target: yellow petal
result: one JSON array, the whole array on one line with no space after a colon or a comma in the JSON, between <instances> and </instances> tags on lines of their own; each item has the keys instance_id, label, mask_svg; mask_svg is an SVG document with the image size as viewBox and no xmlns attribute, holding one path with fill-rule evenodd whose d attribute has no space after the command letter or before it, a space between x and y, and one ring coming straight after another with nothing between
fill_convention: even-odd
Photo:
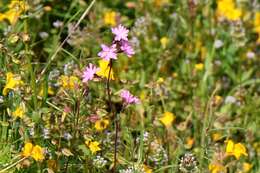
<instances>
[{"instance_id":1,"label":"yellow petal","mask_svg":"<svg viewBox=\"0 0 260 173\"><path fill-rule=\"evenodd\" d=\"M12 73L11 72L7 72L6 75L6 84L3 90L3 95L6 96L10 90L13 90L18 87L22 85L23 85L23 81L21 80Z\"/></svg>"},{"instance_id":2,"label":"yellow petal","mask_svg":"<svg viewBox=\"0 0 260 173\"><path fill-rule=\"evenodd\" d=\"M166 37L162 37L160 40L160 42L163 48L165 49L167 46L169 42L169 39Z\"/></svg>"},{"instance_id":3,"label":"yellow petal","mask_svg":"<svg viewBox=\"0 0 260 173\"><path fill-rule=\"evenodd\" d=\"M247 156L248 155L246 151L246 149L244 145L240 143L236 143L238 144L235 144L234 149L234 157L235 155L236 159L239 159L241 155L243 155Z\"/></svg>"},{"instance_id":4,"label":"yellow petal","mask_svg":"<svg viewBox=\"0 0 260 173\"><path fill-rule=\"evenodd\" d=\"M29 142L27 143L26 143L23 149L22 156L27 157L29 157L31 154L33 148L33 144Z\"/></svg>"},{"instance_id":5,"label":"yellow petal","mask_svg":"<svg viewBox=\"0 0 260 173\"><path fill-rule=\"evenodd\" d=\"M152 169L149 167L145 165L143 165L144 171L146 173L152 173Z\"/></svg>"},{"instance_id":6,"label":"yellow petal","mask_svg":"<svg viewBox=\"0 0 260 173\"><path fill-rule=\"evenodd\" d=\"M107 128L109 124L109 120L105 119L101 120L97 120L95 123L95 129L98 131L102 131Z\"/></svg>"},{"instance_id":7,"label":"yellow petal","mask_svg":"<svg viewBox=\"0 0 260 173\"><path fill-rule=\"evenodd\" d=\"M110 68L109 65L109 61L103 60L103 59L98 61L100 70L96 73L97 75L104 78L108 78L109 76L109 72ZM110 74L110 79L113 80L114 80L114 74L113 69L111 69Z\"/></svg>"},{"instance_id":8,"label":"yellow petal","mask_svg":"<svg viewBox=\"0 0 260 173\"><path fill-rule=\"evenodd\" d=\"M44 149L38 145L36 145L35 147L34 145L31 155L36 161L40 161L44 160Z\"/></svg>"},{"instance_id":9,"label":"yellow petal","mask_svg":"<svg viewBox=\"0 0 260 173\"><path fill-rule=\"evenodd\" d=\"M95 141L94 142L90 142L88 146L89 148L93 155L94 154L96 153L96 152L101 150L101 148L99 146L99 142Z\"/></svg>"},{"instance_id":10,"label":"yellow petal","mask_svg":"<svg viewBox=\"0 0 260 173\"><path fill-rule=\"evenodd\" d=\"M212 136L213 141L215 142L221 139L222 137L223 136L219 133L214 133Z\"/></svg>"},{"instance_id":11,"label":"yellow petal","mask_svg":"<svg viewBox=\"0 0 260 173\"><path fill-rule=\"evenodd\" d=\"M159 119L166 127L170 127L172 123L175 119L175 115L173 113L169 112L165 112L161 118Z\"/></svg>"},{"instance_id":12,"label":"yellow petal","mask_svg":"<svg viewBox=\"0 0 260 173\"><path fill-rule=\"evenodd\" d=\"M203 70L204 66L204 64L202 63L197 63L199 64L195 64L195 69L199 71Z\"/></svg>"},{"instance_id":13,"label":"yellow petal","mask_svg":"<svg viewBox=\"0 0 260 173\"><path fill-rule=\"evenodd\" d=\"M109 25L113 27L114 26L116 26L116 12L112 11L110 12L106 12L104 15L104 23L107 25Z\"/></svg>"},{"instance_id":14,"label":"yellow petal","mask_svg":"<svg viewBox=\"0 0 260 173\"><path fill-rule=\"evenodd\" d=\"M20 106L16 108L16 109L12 114L15 118L19 118L17 117L22 118L23 118L23 117L25 113L25 109L21 104Z\"/></svg>"},{"instance_id":15,"label":"yellow petal","mask_svg":"<svg viewBox=\"0 0 260 173\"><path fill-rule=\"evenodd\" d=\"M253 166L252 164L246 162L244 163L243 164L243 172L246 173L250 171Z\"/></svg>"},{"instance_id":16,"label":"yellow petal","mask_svg":"<svg viewBox=\"0 0 260 173\"><path fill-rule=\"evenodd\" d=\"M228 140L227 142L226 151L227 154L232 154L234 149L234 142L232 140Z\"/></svg>"}]
</instances>

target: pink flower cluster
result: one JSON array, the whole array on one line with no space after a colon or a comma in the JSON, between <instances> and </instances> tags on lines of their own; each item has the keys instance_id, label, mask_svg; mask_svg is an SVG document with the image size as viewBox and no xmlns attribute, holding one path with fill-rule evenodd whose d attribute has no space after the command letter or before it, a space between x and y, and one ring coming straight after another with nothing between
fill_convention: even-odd
<instances>
[{"instance_id":1,"label":"pink flower cluster","mask_svg":"<svg viewBox=\"0 0 260 173\"><path fill-rule=\"evenodd\" d=\"M124 27L125 26L120 25L116 27L111 29L115 37L111 46L108 46L104 44L101 45L102 51L98 53L98 56L106 60L115 59L117 59L117 53L122 52L124 52L128 57L132 57L132 54L133 56L135 52L134 51L128 40L128 34L129 30Z\"/></svg>"},{"instance_id":2,"label":"pink flower cluster","mask_svg":"<svg viewBox=\"0 0 260 173\"><path fill-rule=\"evenodd\" d=\"M131 94L128 90L122 90L120 94L121 98L122 98L124 103L127 104L139 104L140 102L140 100L136 97Z\"/></svg>"},{"instance_id":3,"label":"pink flower cluster","mask_svg":"<svg viewBox=\"0 0 260 173\"><path fill-rule=\"evenodd\" d=\"M82 76L84 84L85 83L89 82L88 81L93 79L96 72L99 71L99 67L98 69L95 65L94 66L91 62L85 69Z\"/></svg>"},{"instance_id":4,"label":"pink flower cluster","mask_svg":"<svg viewBox=\"0 0 260 173\"><path fill-rule=\"evenodd\" d=\"M114 40L111 46L108 46L104 44L101 44L101 46L102 50L98 53L98 56L102 58L107 61L108 61L111 59L117 59L117 53L122 52L123 52L129 57L131 57L135 53L132 47L128 41L128 34L129 30L124 27L125 26L120 25L116 27L111 29L113 34L115 35ZM85 83L86 83L94 78L96 72L100 70L94 65L90 63L85 69L82 76L84 84Z\"/></svg>"},{"instance_id":5,"label":"pink flower cluster","mask_svg":"<svg viewBox=\"0 0 260 173\"><path fill-rule=\"evenodd\" d=\"M97 55L107 61L109 61L113 59L117 59L117 53L121 53L121 52L125 53L128 57L132 57L135 53L131 45L128 40L128 36L129 30L124 27L125 26L120 25L116 27L111 29L113 34L114 34L114 39L111 46L108 46L104 44L100 44L102 49ZM86 83L94 78L96 73L101 69L98 68L94 65L90 63L85 69L82 76L84 84L85 83ZM121 97L123 101L126 105L132 104L136 104L140 103L140 100L136 97L131 94L128 90L122 90L120 94Z\"/></svg>"}]
</instances>

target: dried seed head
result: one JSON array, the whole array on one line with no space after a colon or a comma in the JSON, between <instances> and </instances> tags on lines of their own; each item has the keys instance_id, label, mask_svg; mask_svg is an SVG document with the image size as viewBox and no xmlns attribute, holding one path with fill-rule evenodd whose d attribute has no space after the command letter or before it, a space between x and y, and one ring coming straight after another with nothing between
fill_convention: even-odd
<instances>
[{"instance_id":1,"label":"dried seed head","mask_svg":"<svg viewBox=\"0 0 260 173\"><path fill-rule=\"evenodd\" d=\"M198 171L197 162L196 157L191 153L185 153L184 156L181 157L179 165L179 170L184 173L194 173Z\"/></svg>"}]
</instances>

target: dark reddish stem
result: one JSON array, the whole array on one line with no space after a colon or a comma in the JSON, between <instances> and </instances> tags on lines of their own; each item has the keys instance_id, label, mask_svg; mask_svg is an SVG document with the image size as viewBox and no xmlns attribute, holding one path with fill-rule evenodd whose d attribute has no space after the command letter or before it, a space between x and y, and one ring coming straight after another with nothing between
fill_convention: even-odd
<instances>
[{"instance_id":1,"label":"dark reddish stem","mask_svg":"<svg viewBox=\"0 0 260 173\"><path fill-rule=\"evenodd\" d=\"M115 124L115 133L114 150L114 163L113 167L112 172L115 173L116 169L117 159L117 145L119 124L117 118L116 114L112 106L111 96L110 87L110 82L111 74L113 63L112 59L110 59L109 64L109 71L107 80L106 85L107 94L108 98L109 110L112 112Z\"/></svg>"}]
</instances>

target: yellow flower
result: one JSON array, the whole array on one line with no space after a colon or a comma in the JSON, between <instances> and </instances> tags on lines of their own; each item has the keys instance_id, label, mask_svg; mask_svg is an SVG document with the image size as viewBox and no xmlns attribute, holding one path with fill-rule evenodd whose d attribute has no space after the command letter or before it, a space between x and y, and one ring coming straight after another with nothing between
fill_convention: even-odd
<instances>
[{"instance_id":1,"label":"yellow flower","mask_svg":"<svg viewBox=\"0 0 260 173\"><path fill-rule=\"evenodd\" d=\"M116 26L116 12L112 11L110 12L106 12L104 15L104 23L107 25L109 25L113 27Z\"/></svg>"},{"instance_id":2,"label":"yellow flower","mask_svg":"<svg viewBox=\"0 0 260 173\"><path fill-rule=\"evenodd\" d=\"M161 7L169 3L169 0L154 0L154 5L157 7Z\"/></svg>"},{"instance_id":3,"label":"yellow flower","mask_svg":"<svg viewBox=\"0 0 260 173\"><path fill-rule=\"evenodd\" d=\"M172 76L173 78L177 78L178 77L178 73L174 72L173 71Z\"/></svg>"},{"instance_id":4,"label":"yellow flower","mask_svg":"<svg viewBox=\"0 0 260 173\"><path fill-rule=\"evenodd\" d=\"M246 162L244 163L243 164L243 173L246 173L250 171L253 166L252 164Z\"/></svg>"},{"instance_id":5,"label":"yellow flower","mask_svg":"<svg viewBox=\"0 0 260 173\"><path fill-rule=\"evenodd\" d=\"M164 83L164 78L160 77L157 81L158 84L160 84Z\"/></svg>"},{"instance_id":6,"label":"yellow flower","mask_svg":"<svg viewBox=\"0 0 260 173\"><path fill-rule=\"evenodd\" d=\"M239 20L242 15L242 10L235 7L235 4L233 0L218 0L217 3L217 15L222 17L226 17L225 18L232 21Z\"/></svg>"},{"instance_id":7,"label":"yellow flower","mask_svg":"<svg viewBox=\"0 0 260 173\"><path fill-rule=\"evenodd\" d=\"M109 120L105 119L101 120L97 120L95 123L95 129L98 131L102 131L107 128L109 124Z\"/></svg>"},{"instance_id":8,"label":"yellow flower","mask_svg":"<svg viewBox=\"0 0 260 173\"><path fill-rule=\"evenodd\" d=\"M173 113L169 112L165 112L161 118L159 119L166 127L170 127L172 123L175 119L175 115Z\"/></svg>"},{"instance_id":9,"label":"yellow flower","mask_svg":"<svg viewBox=\"0 0 260 173\"><path fill-rule=\"evenodd\" d=\"M27 142L24 147L22 152L22 156L27 157L31 157L37 161L42 161L44 158L44 149L38 145L34 146L33 145L32 143L28 142Z\"/></svg>"},{"instance_id":10,"label":"yellow flower","mask_svg":"<svg viewBox=\"0 0 260 173\"><path fill-rule=\"evenodd\" d=\"M146 99L147 95L146 91L144 90L142 90L139 97L140 99L140 100L144 101Z\"/></svg>"},{"instance_id":11,"label":"yellow flower","mask_svg":"<svg viewBox=\"0 0 260 173\"><path fill-rule=\"evenodd\" d=\"M19 105L21 106L18 106L14 112L12 112L12 114L15 118L20 117L18 118L23 118L25 114L25 107L23 105Z\"/></svg>"},{"instance_id":12,"label":"yellow flower","mask_svg":"<svg viewBox=\"0 0 260 173\"><path fill-rule=\"evenodd\" d=\"M109 65L109 61L103 60L103 59L98 61L100 70L96 73L96 74L101 77L108 78L109 74L109 69L110 69ZM112 68L110 74L110 79L113 80L114 80L114 73Z\"/></svg>"},{"instance_id":13,"label":"yellow flower","mask_svg":"<svg viewBox=\"0 0 260 173\"><path fill-rule=\"evenodd\" d=\"M222 165L218 163L214 164L216 163L212 163L210 164L209 164L208 168L211 173L222 173L226 172L226 168Z\"/></svg>"},{"instance_id":14,"label":"yellow flower","mask_svg":"<svg viewBox=\"0 0 260 173\"><path fill-rule=\"evenodd\" d=\"M36 161L40 161L44 160L44 149L38 145L37 145L35 146L34 146L31 153L31 157Z\"/></svg>"},{"instance_id":15,"label":"yellow flower","mask_svg":"<svg viewBox=\"0 0 260 173\"><path fill-rule=\"evenodd\" d=\"M229 156L233 155L233 157L234 155L236 159L238 159L242 156L240 155L244 155L247 156L248 155L246 151L246 149L244 145L240 143L236 143L236 145L232 140L228 140L227 143L226 150L226 154Z\"/></svg>"},{"instance_id":16,"label":"yellow flower","mask_svg":"<svg viewBox=\"0 0 260 173\"><path fill-rule=\"evenodd\" d=\"M166 37L162 37L160 40L160 42L163 48L165 49L167 46L169 42L169 39Z\"/></svg>"},{"instance_id":17,"label":"yellow flower","mask_svg":"<svg viewBox=\"0 0 260 173\"><path fill-rule=\"evenodd\" d=\"M194 144L195 141L194 138L190 137L189 136L186 140L185 148L190 149L191 149Z\"/></svg>"},{"instance_id":18,"label":"yellow flower","mask_svg":"<svg viewBox=\"0 0 260 173\"><path fill-rule=\"evenodd\" d=\"M10 24L14 25L17 21L22 12L27 10L29 7L27 6L29 5L24 2L26 1L16 0L12 0L10 4L8 6L9 10L8 10L4 13L0 13L0 21L4 20L5 19L9 21L10 23Z\"/></svg>"},{"instance_id":19,"label":"yellow flower","mask_svg":"<svg viewBox=\"0 0 260 173\"><path fill-rule=\"evenodd\" d=\"M88 140L86 141L85 142L85 143L89 148L92 153L93 154L97 153L96 152L101 150L101 148L99 146L99 142L95 141L91 142L93 141Z\"/></svg>"},{"instance_id":20,"label":"yellow flower","mask_svg":"<svg viewBox=\"0 0 260 173\"><path fill-rule=\"evenodd\" d=\"M214 97L214 104L216 105L220 105L218 104L222 103L223 99L221 96L217 95Z\"/></svg>"},{"instance_id":21,"label":"yellow flower","mask_svg":"<svg viewBox=\"0 0 260 173\"><path fill-rule=\"evenodd\" d=\"M54 91L53 91L52 87L48 87L48 92L47 90L48 94L49 95L54 95ZM38 95L41 97L43 97L43 96L44 92L43 94L44 91L42 86L41 89Z\"/></svg>"},{"instance_id":22,"label":"yellow flower","mask_svg":"<svg viewBox=\"0 0 260 173\"><path fill-rule=\"evenodd\" d=\"M255 29L254 27L255 32L260 33L260 12L258 12L255 14L254 25Z\"/></svg>"},{"instance_id":23,"label":"yellow flower","mask_svg":"<svg viewBox=\"0 0 260 173\"><path fill-rule=\"evenodd\" d=\"M143 163L143 168L145 173L152 173L152 169L146 165L144 164Z\"/></svg>"},{"instance_id":24,"label":"yellow flower","mask_svg":"<svg viewBox=\"0 0 260 173\"><path fill-rule=\"evenodd\" d=\"M216 133L212 134L212 139L214 142L219 141L222 137L223 136L219 133Z\"/></svg>"},{"instance_id":25,"label":"yellow flower","mask_svg":"<svg viewBox=\"0 0 260 173\"><path fill-rule=\"evenodd\" d=\"M70 89L72 90L76 88L76 87L80 85L80 80L75 76L67 76L63 75L61 76L60 76L59 80L59 84L65 89Z\"/></svg>"},{"instance_id":26,"label":"yellow flower","mask_svg":"<svg viewBox=\"0 0 260 173\"><path fill-rule=\"evenodd\" d=\"M239 20L242 14L242 11L239 9L234 9L232 10L226 14L227 19L232 20L232 21Z\"/></svg>"},{"instance_id":27,"label":"yellow flower","mask_svg":"<svg viewBox=\"0 0 260 173\"><path fill-rule=\"evenodd\" d=\"M18 87L22 85L23 85L23 81L19 79L21 78L16 76L13 73L9 72L7 73L6 74L6 84L3 90L3 95L6 96L10 90L14 90Z\"/></svg>"},{"instance_id":28,"label":"yellow flower","mask_svg":"<svg viewBox=\"0 0 260 173\"><path fill-rule=\"evenodd\" d=\"M43 7L44 11L48 12L52 10L52 7L50 6L45 6Z\"/></svg>"},{"instance_id":29,"label":"yellow flower","mask_svg":"<svg viewBox=\"0 0 260 173\"><path fill-rule=\"evenodd\" d=\"M22 156L27 157L29 157L31 154L33 148L33 144L29 142L27 142L24 147L23 149Z\"/></svg>"},{"instance_id":30,"label":"yellow flower","mask_svg":"<svg viewBox=\"0 0 260 173\"><path fill-rule=\"evenodd\" d=\"M199 71L203 70L204 66L204 64L202 63L197 63L199 64L195 64L195 69Z\"/></svg>"}]
</instances>

